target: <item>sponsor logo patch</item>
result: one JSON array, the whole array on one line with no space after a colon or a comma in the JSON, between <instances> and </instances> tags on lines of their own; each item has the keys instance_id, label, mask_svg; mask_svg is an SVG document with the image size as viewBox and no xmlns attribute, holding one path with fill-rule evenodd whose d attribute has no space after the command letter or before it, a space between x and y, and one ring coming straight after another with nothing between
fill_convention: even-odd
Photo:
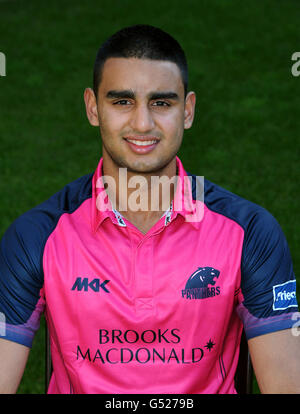
<instances>
[{"instance_id":1,"label":"sponsor logo patch","mask_svg":"<svg viewBox=\"0 0 300 414\"><path fill-rule=\"evenodd\" d=\"M278 285L273 286L273 310L282 310L286 309L290 307L296 307L297 305L296 290L296 280L292 280Z\"/></svg>"}]
</instances>

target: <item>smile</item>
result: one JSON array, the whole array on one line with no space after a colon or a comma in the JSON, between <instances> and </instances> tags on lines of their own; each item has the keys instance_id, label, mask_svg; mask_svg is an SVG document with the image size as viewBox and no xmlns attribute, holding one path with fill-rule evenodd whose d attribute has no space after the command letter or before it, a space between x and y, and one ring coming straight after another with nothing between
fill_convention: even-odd
<instances>
[{"instance_id":1,"label":"smile","mask_svg":"<svg viewBox=\"0 0 300 414\"><path fill-rule=\"evenodd\" d=\"M144 146L151 145L158 142L157 140L142 141L127 139L125 139L129 142L139 146Z\"/></svg>"},{"instance_id":2,"label":"smile","mask_svg":"<svg viewBox=\"0 0 300 414\"><path fill-rule=\"evenodd\" d=\"M145 154L150 152L156 147L159 142L158 138L152 139L145 139L146 137L143 139L137 139L131 138L127 137L129 138L124 138L125 140L129 145L132 151L138 154Z\"/></svg>"}]
</instances>

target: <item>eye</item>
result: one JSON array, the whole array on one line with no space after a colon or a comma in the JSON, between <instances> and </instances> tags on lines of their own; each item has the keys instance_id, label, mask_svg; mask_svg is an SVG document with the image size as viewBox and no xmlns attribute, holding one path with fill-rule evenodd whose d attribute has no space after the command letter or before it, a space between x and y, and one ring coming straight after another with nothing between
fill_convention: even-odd
<instances>
[{"instance_id":1,"label":"eye","mask_svg":"<svg viewBox=\"0 0 300 414\"><path fill-rule=\"evenodd\" d=\"M168 102L164 101L156 101L152 104L155 106L170 106L170 104Z\"/></svg>"},{"instance_id":2,"label":"eye","mask_svg":"<svg viewBox=\"0 0 300 414\"><path fill-rule=\"evenodd\" d=\"M127 105L129 103L130 105L130 101L126 99L121 99L123 100L120 100L116 102L112 103L115 105Z\"/></svg>"}]
</instances>

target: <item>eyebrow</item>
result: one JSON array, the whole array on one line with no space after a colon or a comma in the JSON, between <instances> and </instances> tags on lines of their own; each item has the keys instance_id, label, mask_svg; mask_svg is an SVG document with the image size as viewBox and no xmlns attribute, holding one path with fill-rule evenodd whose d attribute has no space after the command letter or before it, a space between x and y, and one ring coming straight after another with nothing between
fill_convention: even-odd
<instances>
[{"instance_id":1,"label":"eyebrow","mask_svg":"<svg viewBox=\"0 0 300 414\"><path fill-rule=\"evenodd\" d=\"M135 95L133 91L131 90L111 90L107 92L106 97L109 99L126 99L124 98L131 99L135 99ZM168 91L164 92L150 92L148 95L149 99L151 100L164 99L179 100L179 97L177 93L171 91Z\"/></svg>"}]
</instances>

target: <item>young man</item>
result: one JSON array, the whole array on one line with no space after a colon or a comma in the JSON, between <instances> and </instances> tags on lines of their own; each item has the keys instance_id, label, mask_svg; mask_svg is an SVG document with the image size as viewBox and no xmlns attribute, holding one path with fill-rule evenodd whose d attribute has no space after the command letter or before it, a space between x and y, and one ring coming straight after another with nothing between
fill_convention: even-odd
<instances>
[{"instance_id":1,"label":"young man","mask_svg":"<svg viewBox=\"0 0 300 414\"><path fill-rule=\"evenodd\" d=\"M0 312L3 317L0 344L0 388L2 392L15 392L22 375L35 332L38 328L40 314L44 310L50 333L53 369L48 393L157 393L235 393L234 379L238 358L241 333L244 326L257 379L262 392L281 393L300 393L300 350L299 337L292 333L297 309L295 279L287 243L277 222L266 210L205 180L202 194L200 178L187 173L177 155L182 142L184 130L192 126L195 107L195 93L187 90L187 66L183 50L172 37L159 29L149 26L139 25L124 29L112 36L99 50L94 67L94 89L87 88L84 93L87 116L92 125L100 128L103 146L103 155L95 172L70 183L47 201L19 217L2 237L0 255ZM169 191L164 190L160 179L170 180Z\"/></svg>"}]
</instances>

